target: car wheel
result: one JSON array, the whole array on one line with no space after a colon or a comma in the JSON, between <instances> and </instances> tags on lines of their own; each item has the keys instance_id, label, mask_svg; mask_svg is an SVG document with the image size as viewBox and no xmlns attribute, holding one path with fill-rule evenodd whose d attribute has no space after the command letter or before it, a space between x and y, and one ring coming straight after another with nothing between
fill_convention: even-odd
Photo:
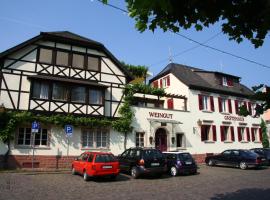
<instances>
[{"instance_id":1,"label":"car wheel","mask_svg":"<svg viewBox=\"0 0 270 200\"><path fill-rule=\"evenodd\" d=\"M83 176L84 181L88 181L89 179L89 177L87 173L86 172L85 170Z\"/></svg>"},{"instance_id":2,"label":"car wheel","mask_svg":"<svg viewBox=\"0 0 270 200\"><path fill-rule=\"evenodd\" d=\"M213 160L211 159L209 159L207 163L208 166L214 166L215 164Z\"/></svg>"},{"instance_id":3,"label":"car wheel","mask_svg":"<svg viewBox=\"0 0 270 200\"><path fill-rule=\"evenodd\" d=\"M76 171L74 167L72 167L72 175L76 175Z\"/></svg>"},{"instance_id":4,"label":"car wheel","mask_svg":"<svg viewBox=\"0 0 270 200\"><path fill-rule=\"evenodd\" d=\"M171 176L176 176L177 174L177 168L173 166L173 167L170 168L170 172Z\"/></svg>"},{"instance_id":5,"label":"car wheel","mask_svg":"<svg viewBox=\"0 0 270 200\"><path fill-rule=\"evenodd\" d=\"M239 166L240 168L240 169L244 170L248 168L248 167L246 163L247 162L240 162Z\"/></svg>"},{"instance_id":6,"label":"car wheel","mask_svg":"<svg viewBox=\"0 0 270 200\"><path fill-rule=\"evenodd\" d=\"M131 170L131 176L135 179L137 179L139 177L139 173L137 168L136 167L132 167Z\"/></svg>"}]
</instances>

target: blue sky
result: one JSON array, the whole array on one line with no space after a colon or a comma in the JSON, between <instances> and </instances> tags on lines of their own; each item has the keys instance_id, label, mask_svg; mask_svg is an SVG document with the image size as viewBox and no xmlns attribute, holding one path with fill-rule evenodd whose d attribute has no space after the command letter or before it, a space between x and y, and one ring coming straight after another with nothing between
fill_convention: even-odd
<instances>
[{"instance_id":1,"label":"blue sky","mask_svg":"<svg viewBox=\"0 0 270 200\"><path fill-rule=\"evenodd\" d=\"M0 52L9 48L39 34L40 31L60 31L67 30L101 42L119 59L128 63L137 65L138 64L148 66L155 75L169 63L170 50L172 55L176 54L197 45L193 43L169 32L165 33L159 29L154 32L148 31L141 33L135 29L135 21L124 13L103 5L96 0L48 0L44 1L38 0L2 0L0 4ZM242 83L250 87L262 83L270 85L270 69L264 68L257 65L228 56L203 47L200 47L181 55L173 58L173 62L201 68L208 70L220 71L242 77ZM240 44L233 41L229 41L227 35L220 34L206 44L258 62L270 66L270 38L268 33L263 47L255 49L251 43L246 41ZM221 31L219 24L215 25L200 32L196 32L195 30L181 31L181 33L198 41L203 42ZM109 2L120 7L125 8L124 0L110 0Z\"/></svg>"}]
</instances>

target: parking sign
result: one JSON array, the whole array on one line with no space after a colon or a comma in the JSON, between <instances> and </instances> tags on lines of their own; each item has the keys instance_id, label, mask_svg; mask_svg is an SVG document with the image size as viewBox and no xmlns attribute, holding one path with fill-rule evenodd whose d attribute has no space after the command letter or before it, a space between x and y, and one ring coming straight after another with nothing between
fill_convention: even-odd
<instances>
[{"instance_id":1,"label":"parking sign","mask_svg":"<svg viewBox=\"0 0 270 200\"><path fill-rule=\"evenodd\" d=\"M72 136L73 130L73 129L72 125L65 125L65 132L68 137Z\"/></svg>"},{"instance_id":2,"label":"parking sign","mask_svg":"<svg viewBox=\"0 0 270 200\"><path fill-rule=\"evenodd\" d=\"M32 123L32 133L37 133L39 130L40 126L39 122L35 121L33 122Z\"/></svg>"}]
</instances>

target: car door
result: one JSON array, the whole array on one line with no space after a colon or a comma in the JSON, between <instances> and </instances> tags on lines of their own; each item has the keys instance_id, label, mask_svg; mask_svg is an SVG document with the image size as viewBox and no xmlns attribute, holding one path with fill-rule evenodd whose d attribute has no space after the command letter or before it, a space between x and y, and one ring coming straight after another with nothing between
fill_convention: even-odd
<instances>
[{"instance_id":1,"label":"car door","mask_svg":"<svg viewBox=\"0 0 270 200\"><path fill-rule=\"evenodd\" d=\"M222 153L221 155L217 157L217 160L218 164L226 165L230 165L231 154L231 150L227 150L223 152Z\"/></svg>"},{"instance_id":2,"label":"car door","mask_svg":"<svg viewBox=\"0 0 270 200\"><path fill-rule=\"evenodd\" d=\"M83 153L80 158L80 161L78 163L78 172L82 174L83 172L83 170L85 166L86 162L88 158L88 154L84 153Z\"/></svg>"},{"instance_id":3,"label":"car door","mask_svg":"<svg viewBox=\"0 0 270 200\"><path fill-rule=\"evenodd\" d=\"M81 155L77 157L75 161L73 162L73 166L75 169L75 171L80 173L80 163L82 159L83 154L81 154Z\"/></svg>"},{"instance_id":4,"label":"car door","mask_svg":"<svg viewBox=\"0 0 270 200\"><path fill-rule=\"evenodd\" d=\"M118 159L119 161L120 170L125 171L129 170L128 169L128 157L130 150L129 148L128 150L124 151L120 156Z\"/></svg>"},{"instance_id":5,"label":"car door","mask_svg":"<svg viewBox=\"0 0 270 200\"><path fill-rule=\"evenodd\" d=\"M237 166L238 164L239 162L240 164L241 158L239 150L233 150L231 153L230 164L234 166Z\"/></svg>"}]
</instances>

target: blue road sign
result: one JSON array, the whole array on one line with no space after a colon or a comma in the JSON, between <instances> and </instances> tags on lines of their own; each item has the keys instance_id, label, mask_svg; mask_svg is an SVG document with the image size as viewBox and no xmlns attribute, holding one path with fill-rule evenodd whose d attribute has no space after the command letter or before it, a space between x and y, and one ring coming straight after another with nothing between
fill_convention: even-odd
<instances>
[{"instance_id":1,"label":"blue road sign","mask_svg":"<svg viewBox=\"0 0 270 200\"><path fill-rule=\"evenodd\" d=\"M67 136L72 136L73 130L73 126L71 125L65 125L65 132Z\"/></svg>"},{"instance_id":2,"label":"blue road sign","mask_svg":"<svg viewBox=\"0 0 270 200\"><path fill-rule=\"evenodd\" d=\"M32 122L32 133L37 133L39 131L40 127L40 123L36 121Z\"/></svg>"}]
</instances>

